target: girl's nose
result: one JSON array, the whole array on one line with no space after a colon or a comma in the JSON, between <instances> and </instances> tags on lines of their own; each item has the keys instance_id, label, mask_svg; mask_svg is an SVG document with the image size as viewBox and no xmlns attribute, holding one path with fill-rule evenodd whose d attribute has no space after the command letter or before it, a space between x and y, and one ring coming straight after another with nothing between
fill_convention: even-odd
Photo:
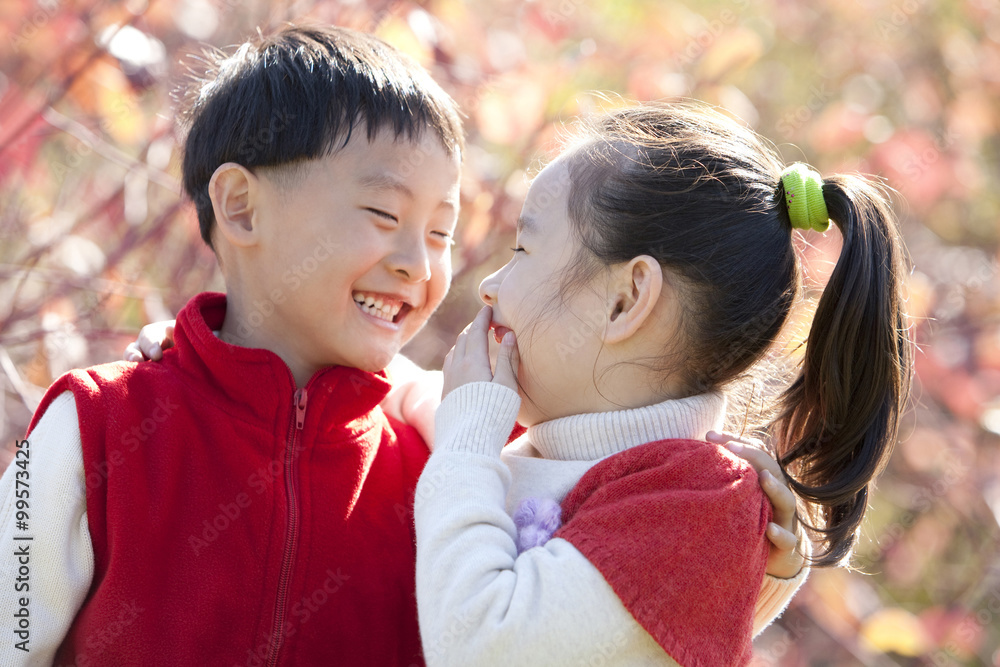
<instances>
[{"instance_id":1,"label":"girl's nose","mask_svg":"<svg viewBox=\"0 0 1000 667\"><path fill-rule=\"evenodd\" d=\"M479 287L479 294L482 301L486 304L492 306L496 305L497 292L502 279L502 275L507 267L505 267L484 278Z\"/></svg>"}]
</instances>

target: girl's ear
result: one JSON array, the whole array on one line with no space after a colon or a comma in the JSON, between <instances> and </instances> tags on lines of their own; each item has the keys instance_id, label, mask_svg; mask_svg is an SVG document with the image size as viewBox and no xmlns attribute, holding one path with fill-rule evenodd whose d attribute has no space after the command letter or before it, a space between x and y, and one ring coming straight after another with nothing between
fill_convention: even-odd
<instances>
[{"instance_id":1,"label":"girl's ear","mask_svg":"<svg viewBox=\"0 0 1000 667\"><path fill-rule=\"evenodd\" d=\"M214 211L217 233L221 234L230 244L239 247L247 247L257 244L259 232L255 224L255 208L259 194L259 182L256 176L243 166L235 163L225 163L217 168L210 181L208 188Z\"/></svg>"},{"instance_id":2,"label":"girl's ear","mask_svg":"<svg viewBox=\"0 0 1000 667\"><path fill-rule=\"evenodd\" d=\"M652 256L642 255L615 269L617 275L614 279L610 314L604 337L606 343L620 343L632 336L649 318L657 304L663 288L663 273L660 265Z\"/></svg>"}]
</instances>

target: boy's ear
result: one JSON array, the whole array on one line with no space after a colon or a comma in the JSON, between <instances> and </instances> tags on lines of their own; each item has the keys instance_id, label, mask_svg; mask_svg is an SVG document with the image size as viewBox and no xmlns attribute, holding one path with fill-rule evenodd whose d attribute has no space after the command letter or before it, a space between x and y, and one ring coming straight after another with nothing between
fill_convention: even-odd
<instances>
[{"instance_id":1,"label":"boy's ear","mask_svg":"<svg viewBox=\"0 0 1000 667\"><path fill-rule=\"evenodd\" d=\"M259 182L256 176L243 166L235 163L224 163L216 169L209 183L209 193L213 206L217 233L223 235L230 244L239 247L247 247L255 244L258 239L258 230L255 224L255 208L259 192Z\"/></svg>"},{"instance_id":2,"label":"boy's ear","mask_svg":"<svg viewBox=\"0 0 1000 667\"><path fill-rule=\"evenodd\" d=\"M640 255L629 262L615 269L617 275L613 283L615 291L612 293L611 310L604 338L606 343L620 343L632 336L650 317L661 295L664 280L661 266L652 256Z\"/></svg>"}]
</instances>

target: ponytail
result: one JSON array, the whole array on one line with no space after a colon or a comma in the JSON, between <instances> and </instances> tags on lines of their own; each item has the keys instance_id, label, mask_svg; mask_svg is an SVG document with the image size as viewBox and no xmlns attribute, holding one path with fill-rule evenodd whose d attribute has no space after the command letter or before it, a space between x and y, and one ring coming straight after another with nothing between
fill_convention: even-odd
<instances>
[{"instance_id":1,"label":"ponytail","mask_svg":"<svg viewBox=\"0 0 1000 667\"><path fill-rule=\"evenodd\" d=\"M904 249L896 220L881 187L854 176L835 176L824 181L823 195L830 217L844 236L840 258L819 302L809 334L800 375L779 399L779 414L771 428L778 447L778 460L794 492L806 503L806 522L821 550L812 557L814 566L835 566L851 554L865 512L870 487L887 462L895 442L900 416L908 397L912 374L912 347L902 292L905 270ZM784 193L779 185L779 201L784 202Z\"/></svg>"}]
</instances>

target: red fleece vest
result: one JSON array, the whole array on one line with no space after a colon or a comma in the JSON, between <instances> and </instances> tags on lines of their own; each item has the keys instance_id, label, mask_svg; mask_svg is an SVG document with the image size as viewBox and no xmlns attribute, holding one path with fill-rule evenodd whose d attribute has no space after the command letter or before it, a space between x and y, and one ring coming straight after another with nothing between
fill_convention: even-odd
<instances>
[{"instance_id":1,"label":"red fleece vest","mask_svg":"<svg viewBox=\"0 0 1000 667\"><path fill-rule=\"evenodd\" d=\"M222 326L226 305L224 294L200 294L179 313L174 346L160 363L114 363L64 375L48 390L31 428L53 398L68 389L74 393L81 427L88 521L96 563L92 587L59 651L56 665L254 665L422 665L415 601L412 489L429 453L414 429L388 421L378 406L390 387L386 377L339 366L321 370L299 391L287 366L273 352L227 345L211 333Z\"/></svg>"}]
</instances>

